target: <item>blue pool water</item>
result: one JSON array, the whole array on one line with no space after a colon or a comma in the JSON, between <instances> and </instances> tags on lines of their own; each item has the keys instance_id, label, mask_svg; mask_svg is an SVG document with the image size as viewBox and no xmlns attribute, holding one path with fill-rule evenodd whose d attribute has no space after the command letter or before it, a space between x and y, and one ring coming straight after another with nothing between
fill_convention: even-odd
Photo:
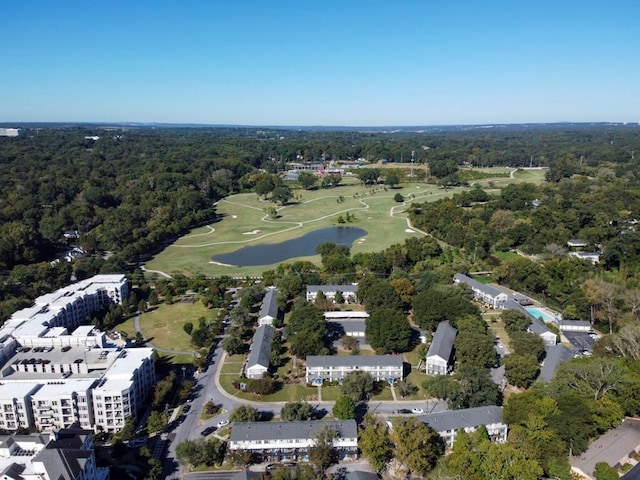
<instances>
[{"instance_id":1,"label":"blue pool water","mask_svg":"<svg viewBox=\"0 0 640 480\"><path fill-rule=\"evenodd\" d=\"M546 323L553 322L555 317L546 311L533 307L527 307L526 310L532 315L536 318L538 318L542 317L543 321Z\"/></svg>"}]
</instances>

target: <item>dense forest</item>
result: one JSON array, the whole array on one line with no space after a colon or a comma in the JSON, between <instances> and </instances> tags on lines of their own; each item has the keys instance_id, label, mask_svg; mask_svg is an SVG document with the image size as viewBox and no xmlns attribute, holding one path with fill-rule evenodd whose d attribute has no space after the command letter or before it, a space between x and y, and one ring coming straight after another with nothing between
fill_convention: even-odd
<instances>
[{"instance_id":1,"label":"dense forest","mask_svg":"<svg viewBox=\"0 0 640 480\"><path fill-rule=\"evenodd\" d=\"M638 218L636 151L640 153L640 137L637 126L611 125L563 125L455 129L344 131L238 128L67 127L23 128L19 137L0 137L0 268L5 279L0 294L0 317L5 318L19 303L67 282L72 269L78 279L99 271L131 271L139 261L194 226L216 221L215 202L232 193L254 190L262 170L273 174L286 169L286 162L348 160L409 162L413 151L415 163L428 164L432 175L457 184L465 179L457 174L460 166L549 166L549 185L538 189L532 186L512 186L500 198L481 203L473 193L435 204L415 205L411 214L415 222L452 246L474 254L475 261L492 261L491 252L519 249L527 253L540 253L566 241L567 236L582 236L594 245L603 245L606 269L632 265L638 255L637 234L630 222ZM90 255L71 265L48 265L76 242ZM79 240L65 239L64 232L78 230ZM527 208L534 199L542 202L538 210Z\"/></svg>"},{"instance_id":2,"label":"dense forest","mask_svg":"<svg viewBox=\"0 0 640 480\"><path fill-rule=\"evenodd\" d=\"M417 442L415 451L404 448L407 439L420 440L418 425L408 425L406 435L395 439L371 417L360 436L383 439L381 451L363 442L363 455L384 469L395 441L395 456L417 471L431 472L434 478L490 478L496 471L509 471L510 478L571 478L566 454L583 452L591 440L619 423L624 416L640 414L637 396L640 349L640 182L635 152L640 152L639 127L602 125L435 130L409 132L183 128L175 129L80 127L23 129L19 138L0 138L0 266L4 277L0 287L0 316L2 320L40 294L98 272L128 272L136 286L127 305L98 319L101 325L113 324L127 311L141 310L191 289L208 307L220 303L228 279L177 276L157 281L152 290L139 267L141 261L192 227L217 221L216 201L233 193L251 191L260 194L267 179L272 196L279 177L288 162L356 161L373 164L381 160L409 162L428 164L431 181L447 188L452 184L470 187L437 202L412 204L407 213L413 225L430 234L375 252L352 254L348 247L325 243L318 248L321 264L295 260L264 273L262 284L246 288L240 308L234 311L223 349L245 352L254 322L250 306L258 305L265 285L277 285L282 306L291 313L287 326L287 345L300 358L330 351L322 306L305 303L306 284L358 282L358 296L370 314L366 335L378 353L406 352L416 347L412 325L431 333L445 319L458 329L455 345L457 360L454 375L426 379L422 387L434 397L446 399L452 409L504 404L504 419L510 426L509 442L497 445L489 442L485 432L460 436L450 456L439 459L440 451L423 464L424 443ZM502 359L508 383L524 392L505 398L488 373L496 364L494 338L469 292L451 284L454 273L490 272L490 279L530 295L562 311L564 318L589 319L602 334L591 356L563 363L551 383L536 381L545 352L539 336L526 332L528 320L513 310L501 314L513 351ZM499 193L472 183L483 175L473 166L548 167L545 184L510 184ZM362 183L403 183L396 170L358 169ZM570 257L569 239L583 239L586 250L599 254L599 264ZM213 341L214 330L193 326L192 341L198 347ZM72 262L54 261L76 244L87 252ZM403 381L397 389L415 393L416 386ZM282 379L269 379L271 387Z\"/></svg>"}]
</instances>

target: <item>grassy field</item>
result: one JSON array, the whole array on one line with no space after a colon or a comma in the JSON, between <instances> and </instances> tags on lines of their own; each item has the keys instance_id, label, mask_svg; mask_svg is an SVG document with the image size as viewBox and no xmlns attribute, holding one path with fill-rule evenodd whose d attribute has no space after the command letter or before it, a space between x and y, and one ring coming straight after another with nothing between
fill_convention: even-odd
<instances>
[{"instance_id":1,"label":"grassy field","mask_svg":"<svg viewBox=\"0 0 640 480\"><path fill-rule=\"evenodd\" d=\"M191 361L191 355L194 349L191 343L191 338L183 329L184 323L191 322L196 330L198 326L198 319L202 317L210 319L216 316L217 310L206 309L200 301L192 303L175 303L171 305L161 304L154 310L140 315L140 328L145 337L156 347L172 351L189 352L189 355L179 355L179 359L173 359L174 363L183 357L187 357L187 362ZM134 318L132 318L118 325L117 329L125 332L131 337L135 336Z\"/></svg>"},{"instance_id":2,"label":"grassy field","mask_svg":"<svg viewBox=\"0 0 640 480\"><path fill-rule=\"evenodd\" d=\"M273 244L299 237L313 230L338 225L338 217L348 212L355 217L354 221L345 225L363 228L369 233L353 245L352 253L379 251L393 244L402 243L406 238L423 234L408 230L405 210L411 202L435 201L459 192L462 188L443 190L432 184L422 183L404 183L398 188L386 190L384 186L367 187L346 176L343 185L333 189L297 190L291 204L278 208L278 218L271 218L265 212L265 208L273 206L271 202L262 200L253 193L237 194L221 200L217 206L221 220L211 225L196 229L176 241L146 263L147 270L163 272L170 275L178 273L189 274L201 273L208 275L260 276L263 271L274 268L277 264L258 266L225 266L211 262L213 256L233 252L245 246L261 244ZM525 182L540 183L544 178L545 170L477 169L476 176L490 175L473 181L495 193L509 183ZM406 199L406 204L397 203L392 199L397 192ZM298 258L319 263L319 255Z\"/></svg>"}]
</instances>

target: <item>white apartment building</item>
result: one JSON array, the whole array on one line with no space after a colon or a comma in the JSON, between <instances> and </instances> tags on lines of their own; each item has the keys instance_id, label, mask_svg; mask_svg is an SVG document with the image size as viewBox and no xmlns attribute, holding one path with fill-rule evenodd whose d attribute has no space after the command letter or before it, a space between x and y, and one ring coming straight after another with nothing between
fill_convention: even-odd
<instances>
[{"instance_id":1,"label":"white apartment building","mask_svg":"<svg viewBox=\"0 0 640 480\"><path fill-rule=\"evenodd\" d=\"M442 437L445 442L447 449L452 448L455 440L456 434L459 430L463 430L467 432L473 432L480 426L484 425L487 429L491 441L502 443L507 441L508 427L502 420L503 407L495 406L486 406L473 408L449 411L438 413L429 414L418 417L419 420L435 430Z\"/></svg>"},{"instance_id":2,"label":"white apartment building","mask_svg":"<svg viewBox=\"0 0 640 480\"><path fill-rule=\"evenodd\" d=\"M402 380L403 376L403 361L401 355L388 355L352 356L308 356L306 359L306 383L316 383L322 381L340 381L348 374L355 371L364 371L368 373L377 381L385 381L392 380L393 382Z\"/></svg>"},{"instance_id":3,"label":"white apartment building","mask_svg":"<svg viewBox=\"0 0 640 480\"><path fill-rule=\"evenodd\" d=\"M345 285L308 285L306 291L306 298L308 302L312 302L316 300L318 292L322 292L327 300L334 301L338 292L341 292L344 301L348 303L355 303L357 300L357 284L349 284Z\"/></svg>"},{"instance_id":4,"label":"white apartment building","mask_svg":"<svg viewBox=\"0 0 640 480\"><path fill-rule=\"evenodd\" d=\"M333 429L337 433L337 437L332 444L341 459L357 459L357 425L355 420L342 420L340 421L303 421L281 422L258 422L234 423L228 445L229 450L239 450L250 451L265 460L271 461L286 460L308 460L308 448L313 445L318 431L323 428Z\"/></svg>"},{"instance_id":5,"label":"white apartment building","mask_svg":"<svg viewBox=\"0 0 640 480\"><path fill-rule=\"evenodd\" d=\"M8 384L0 383L0 429L7 430L15 430L20 427L27 428L34 424L33 417L31 399L32 396L42 385L30 383L12 383Z\"/></svg>"},{"instance_id":6,"label":"white apartment building","mask_svg":"<svg viewBox=\"0 0 640 480\"><path fill-rule=\"evenodd\" d=\"M155 382L155 370L152 357L153 353L153 348L124 349L118 358L91 392L92 398L95 428L110 432L117 432L122 428L127 417L132 416L142 409L150 395Z\"/></svg>"},{"instance_id":7,"label":"white apartment building","mask_svg":"<svg viewBox=\"0 0 640 480\"><path fill-rule=\"evenodd\" d=\"M34 427L40 431L50 431L62 428L68 428L78 421L82 428L92 428L90 401L90 391L96 379L75 379L67 382L55 382L43 384L40 389L31 396L31 405L34 418Z\"/></svg>"}]
</instances>

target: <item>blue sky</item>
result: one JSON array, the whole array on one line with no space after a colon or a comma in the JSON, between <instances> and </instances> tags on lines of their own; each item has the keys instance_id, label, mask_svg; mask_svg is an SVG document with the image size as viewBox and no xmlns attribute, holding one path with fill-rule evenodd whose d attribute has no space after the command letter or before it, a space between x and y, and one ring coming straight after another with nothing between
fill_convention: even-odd
<instances>
[{"instance_id":1,"label":"blue sky","mask_svg":"<svg viewBox=\"0 0 640 480\"><path fill-rule=\"evenodd\" d=\"M224 0L20 1L3 2L0 8L0 42L3 46L0 69L0 122L46 121L155 122L260 125L303 125L384 126L581 121L640 122L640 3L636 0L584 1L564 0L486 0L470 1L402 0L242 1Z\"/></svg>"}]
</instances>

